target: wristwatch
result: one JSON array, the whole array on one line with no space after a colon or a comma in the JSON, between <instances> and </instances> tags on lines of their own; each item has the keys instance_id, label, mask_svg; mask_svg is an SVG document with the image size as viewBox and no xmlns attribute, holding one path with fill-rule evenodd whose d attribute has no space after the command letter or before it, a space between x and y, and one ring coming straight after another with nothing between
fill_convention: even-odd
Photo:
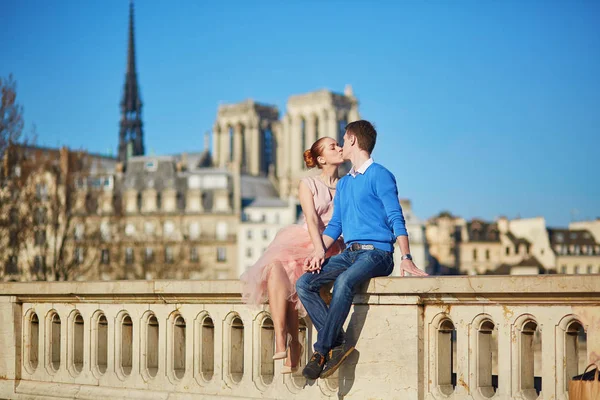
<instances>
[{"instance_id":1,"label":"wristwatch","mask_svg":"<svg viewBox=\"0 0 600 400\"><path fill-rule=\"evenodd\" d=\"M412 257L410 253L408 253L406 254L401 256L401 261L408 259L408 260L412 260Z\"/></svg>"}]
</instances>

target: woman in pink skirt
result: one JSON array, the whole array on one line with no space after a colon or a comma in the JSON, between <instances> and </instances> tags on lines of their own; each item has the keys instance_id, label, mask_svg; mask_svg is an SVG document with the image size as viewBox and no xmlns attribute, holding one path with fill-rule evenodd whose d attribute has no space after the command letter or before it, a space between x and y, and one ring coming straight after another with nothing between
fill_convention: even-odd
<instances>
[{"instance_id":1,"label":"woman in pink skirt","mask_svg":"<svg viewBox=\"0 0 600 400\"><path fill-rule=\"evenodd\" d=\"M342 149L333 138L325 137L316 141L304 154L304 161L308 168L318 167L322 172L318 175L304 178L300 181L298 194L303 212L303 220L301 224L293 225L281 229L259 260L241 276L244 286L243 298L246 303L260 305L268 299L275 332L275 354L272 359L287 359L281 373L291 373L297 371L303 348L298 340L299 324L299 315L305 317L306 313L295 291L295 282L304 272L304 260L308 257L323 255L325 246L321 239L321 235L332 216L334 196L338 179L338 166L343 163ZM337 242L326 252L328 257L343 251L343 242Z\"/></svg>"}]
</instances>

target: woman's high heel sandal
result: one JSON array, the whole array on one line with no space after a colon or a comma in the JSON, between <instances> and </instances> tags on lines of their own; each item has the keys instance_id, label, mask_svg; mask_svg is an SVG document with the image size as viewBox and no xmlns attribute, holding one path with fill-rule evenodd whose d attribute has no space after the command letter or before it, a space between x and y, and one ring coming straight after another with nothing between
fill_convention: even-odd
<instances>
[{"instance_id":1,"label":"woman's high heel sandal","mask_svg":"<svg viewBox=\"0 0 600 400\"><path fill-rule=\"evenodd\" d=\"M278 360L287 358L288 351L286 347L286 350L281 352L274 353L273 357L271 358L274 360Z\"/></svg>"},{"instance_id":2,"label":"woman's high heel sandal","mask_svg":"<svg viewBox=\"0 0 600 400\"><path fill-rule=\"evenodd\" d=\"M288 366L284 365L282 368L281 373L284 374L291 374L297 372L299 368L302 355L303 355L304 350L302 344L299 344L299 350L298 357L296 361L296 365L294 366Z\"/></svg>"},{"instance_id":3,"label":"woman's high heel sandal","mask_svg":"<svg viewBox=\"0 0 600 400\"><path fill-rule=\"evenodd\" d=\"M273 357L271 358L274 360L278 360L287 358L289 350L289 348L291 340L291 336L288 335L286 338L286 342L284 351L274 353Z\"/></svg>"}]
</instances>

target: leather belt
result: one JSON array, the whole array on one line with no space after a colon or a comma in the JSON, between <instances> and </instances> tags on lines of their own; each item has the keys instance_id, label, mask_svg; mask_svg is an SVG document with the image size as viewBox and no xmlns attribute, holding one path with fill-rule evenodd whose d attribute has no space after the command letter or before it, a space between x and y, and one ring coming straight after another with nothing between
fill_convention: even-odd
<instances>
[{"instance_id":1,"label":"leather belt","mask_svg":"<svg viewBox=\"0 0 600 400\"><path fill-rule=\"evenodd\" d=\"M353 243L347 247L347 250L350 251L370 250L374 250L375 248L375 246L371 244L363 244L357 243Z\"/></svg>"}]
</instances>

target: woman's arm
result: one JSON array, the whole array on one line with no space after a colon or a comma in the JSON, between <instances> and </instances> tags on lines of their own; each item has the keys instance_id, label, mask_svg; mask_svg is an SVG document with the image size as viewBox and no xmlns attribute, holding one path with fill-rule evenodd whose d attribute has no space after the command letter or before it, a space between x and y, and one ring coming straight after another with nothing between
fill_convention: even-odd
<instances>
[{"instance_id":1,"label":"woman's arm","mask_svg":"<svg viewBox=\"0 0 600 400\"><path fill-rule=\"evenodd\" d=\"M319 231L319 217L315 208L313 199L313 195L307 185L301 180L299 187L299 200L307 223L309 235L314 247L314 255L318 255L322 254L324 256L325 252L325 248L322 237Z\"/></svg>"}]
</instances>

